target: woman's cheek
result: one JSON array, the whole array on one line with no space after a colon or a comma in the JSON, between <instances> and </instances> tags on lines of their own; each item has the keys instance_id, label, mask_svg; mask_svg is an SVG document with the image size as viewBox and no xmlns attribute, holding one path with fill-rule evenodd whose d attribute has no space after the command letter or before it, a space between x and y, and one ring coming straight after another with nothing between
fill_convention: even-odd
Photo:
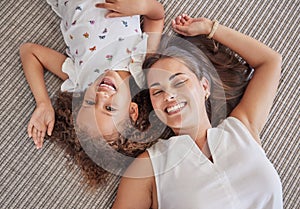
<instances>
[{"instance_id":1,"label":"woman's cheek","mask_svg":"<svg viewBox=\"0 0 300 209\"><path fill-rule=\"evenodd\" d=\"M150 99L151 97L151 102L156 115L157 115L158 118L164 123L166 123L167 122L165 113L162 106L162 98L161 98L157 96L151 96Z\"/></svg>"}]
</instances>

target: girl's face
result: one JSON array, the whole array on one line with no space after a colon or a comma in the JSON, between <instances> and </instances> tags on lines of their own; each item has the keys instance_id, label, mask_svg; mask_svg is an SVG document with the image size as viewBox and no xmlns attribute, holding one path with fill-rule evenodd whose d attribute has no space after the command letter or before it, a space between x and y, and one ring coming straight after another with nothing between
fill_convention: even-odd
<instances>
[{"instance_id":1,"label":"girl's face","mask_svg":"<svg viewBox=\"0 0 300 209\"><path fill-rule=\"evenodd\" d=\"M130 74L125 74L128 72L107 71L98 78L87 90L84 96L83 103L79 111L77 118L77 123L79 127L84 128L92 136L107 136L116 134L118 131L118 127L117 127L120 122L132 117L133 120L136 120L138 112L135 103L131 103L131 96L128 81L127 79Z\"/></svg>"},{"instance_id":2,"label":"girl's face","mask_svg":"<svg viewBox=\"0 0 300 209\"><path fill-rule=\"evenodd\" d=\"M198 127L204 117L207 119L207 115L205 107L205 96L208 91L208 83L207 79L203 78L199 81L195 74L182 62L177 59L171 58L164 58L155 63L148 72L147 78L148 86L150 90L150 96L153 107L158 117L166 124L173 129L176 134L183 130Z\"/></svg>"}]
</instances>

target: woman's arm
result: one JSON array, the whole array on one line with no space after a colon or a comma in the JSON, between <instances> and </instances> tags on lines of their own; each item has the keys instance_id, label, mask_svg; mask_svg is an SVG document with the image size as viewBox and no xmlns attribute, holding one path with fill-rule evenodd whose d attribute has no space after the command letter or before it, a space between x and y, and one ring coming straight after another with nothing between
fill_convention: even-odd
<instances>
[{"instance_id":1,"label":"woman's arm","mask_svg":"<svg viewBox=\"0 0 300 209\"><path fill-rule=\"evenodd\" d=\"M59 77L64 80L68 78L66 74L62 72L61 68L66 56L49 48L39 45L30 43L26 43L20 46L20 55L22 63L25 76L33 94L36 102L36 108L29 122L28 127L28 133L29 137L33 137L33 139L38 149L42 147L43 141L46 131L48 135L51 135L53 129L54 123L54 111L45 85L44 76L44 67Z\"/></svg>"},{"instance_id":2,"label":"woman's arm","mask_svg":"<svg viewBox=\"0 0 300 209\"><path fill-rule=\"evenodd\" d=\"M253 77L250 81L244 94L240 102L230 115L237 118L244 123L256 140L260 143L259 135L266 121L276 93L279 82L281 70L281 62L282 60L281 55L257 40L222 25L219 26L213 36L213 39L230 48L238 54L255 69ZM178 21L178 19L173 22L173 26L177 32L187 35L192 34L192 35L209 34L213 26L213 22L205 18L197 18L192 20L183 16ZM186 19L183 22L182 19Z\"/></svg>"},{"instance_id":3,"label":"woman's arm","mask_svg":"<svg viewBox=\"0 0 300 209\"><path fill-rule=\"evenodd\" d=\"M262 43L250 37L224 26L220 25L215 34L214 39L230 48L241 56L248 63L255 69L254 74L248 85L244 94L240 102L230 115L239 119L246 125L255 139L260 143L259 135L268 117L279 84L281 69L281 55L271 49Z\"/></svg>"},{"instance_id":4,"label":"woman's arm","mask_svg":"<svg viewBox=\"0 0 300 209\"><path fill-rule=\"evenodd\" d=\"M125 173L120 182L115 202L114 201L113 209L142 209L157 208L156 203L157 202L153 202L154 178L153 174L152 165L148 153L144 152L134 160Z\"/></svg>"}]
</instances>

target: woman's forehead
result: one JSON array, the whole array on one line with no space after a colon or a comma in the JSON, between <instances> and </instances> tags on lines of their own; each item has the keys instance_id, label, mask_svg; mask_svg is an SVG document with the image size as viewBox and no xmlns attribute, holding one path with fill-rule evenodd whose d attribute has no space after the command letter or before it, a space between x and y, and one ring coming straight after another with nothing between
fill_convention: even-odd
<instances>
[{"instance_id":1,"label":"woman's forehead","mask_svg":"<svg viewBox=\"0 0 300 209\"><path fill-rule=\"evenodd\" d=\"M169 58L165 58L158 61L154 64L152 66L149 70L147 74L147 76L148 84L152 85L149 82L162 79L167 79L171 81L173 79L179 75L187 75L191 76L195 74L188 68L184 62L179 60L180 59Z\"/></svg>"}]
</instances>

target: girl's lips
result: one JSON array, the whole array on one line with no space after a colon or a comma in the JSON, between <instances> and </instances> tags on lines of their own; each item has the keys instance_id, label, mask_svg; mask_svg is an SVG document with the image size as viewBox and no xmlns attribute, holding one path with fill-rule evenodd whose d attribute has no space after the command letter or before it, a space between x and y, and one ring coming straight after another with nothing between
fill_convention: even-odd
<instances>
[{"instance_id":1,"label":"girl's lips","mask_svg":"<svg viewBox=\"0 0 300 209\"><path fill-rule=\"evenodd\" d=\"M165 108L165 112L169 115L172 115L177 113L181 111L187 104L187 102L179 102L181 103L176 103L169 106Z\"/></svg>"},{"instance_id":2,"label":"girl's lips","mask_svg":"<svg viewBox=\"0 0 300 209\"><path fill-rule=\"evenodd\" d=\"M105 79L104 77L98 86L98 89L105 89L113 91L117 91L117 89L114 83L111 79L105 77Z\"/></svg>"}]
</instances>

